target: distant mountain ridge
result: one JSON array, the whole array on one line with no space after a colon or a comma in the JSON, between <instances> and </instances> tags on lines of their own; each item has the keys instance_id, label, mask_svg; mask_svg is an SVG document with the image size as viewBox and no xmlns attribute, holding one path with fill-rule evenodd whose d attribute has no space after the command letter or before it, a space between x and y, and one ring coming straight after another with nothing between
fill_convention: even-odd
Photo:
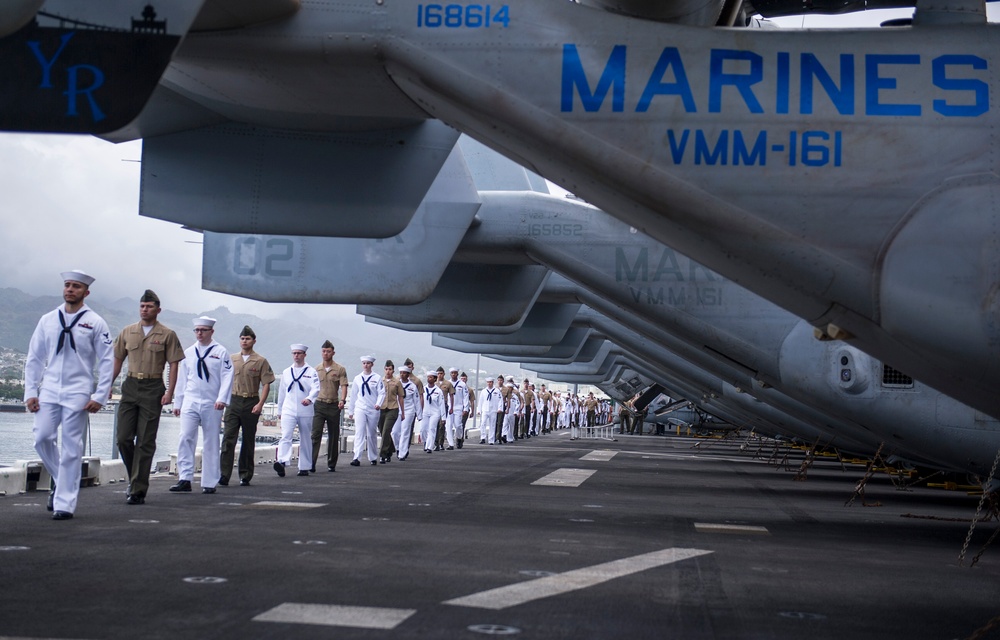
<instances>
[{"instance_id":1,"label":"distant mountain ridge","mask_svg":"<svg viewBox=\"0 0 1000 640\"><path fill-rule=\"evenodd\" d=\"M377 361L375 370L381 373L385 359L393 359L397 369L408 356L415 360L419 373L428 368L455 366L467 372L471 383L475 378L476 355L455 352L430 345L430 334L411 333L368 323L359 315L347 320L332 320L327 327L319 327L315 321L305 316L268 319L249 314L234 313L224 306L194 313L173 311L165 306L159 316L160 322L175 330L185 348L193 343L192 319L206 315L217 319L215 339L232 353L239 352L239 334L245 325L251 326L258 338L255 350L268 359L274 369L279 372L291 363L290 344L303 343L309 346L307 362L314 365L320 361L320 346L327 338L336 346L335 360L346 367L350 377L360 372L360 356L374 355ZM30 338L40 316L57 307L63 301L59 295L33 296L15 288L0 288L0 346L26 354ZM87 298L88 305L108 322L113 334L117 335L123 327L138 321L138 301L125 298L109 301L95 293ZM512 375L523 379L523 374L516 365L483 358L480 364L486 375Z\"/></svg>"}]
</instances>

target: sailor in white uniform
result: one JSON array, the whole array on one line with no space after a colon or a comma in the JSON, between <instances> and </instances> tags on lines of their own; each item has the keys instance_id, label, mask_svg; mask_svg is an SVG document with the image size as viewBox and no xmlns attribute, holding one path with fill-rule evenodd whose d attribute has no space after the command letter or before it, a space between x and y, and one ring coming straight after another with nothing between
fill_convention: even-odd
<instances>
[{"instance_id":1,"label":"sailor in white uniform","mask_svg":"<svg viewBox=\"0 0 1000 640\"><path fill-rule=\"evenodd\" d=\"M203 444L201 488L204 494L215 494L220 474L220 436L223 413L231 398L233 377L233 366L227 349L213 339L215 319L203 316L193 320L196 343L185 350L185 357L181 362L178 389L175 399L174 414L180 416L180 434L177 457L178 483L169 488L173 492L190 492L195 468L195 455L199 425L202 430Z\"/></svg>"},{"instance_id":2,"label":"sailor in white uniform","mask_svg":"<svg viewBox=\"0 0 1000 640\"><path fill-rule=\"evenodd\" d=\"M404 398L402 407L405 418L397 418L392 431L392 438L397 451L398 460L403 461L407 459L415 420L423 414L423 405L420 392L417 386L411 378L411 368L403 365L400 369L400 380L401 390Z\"/></svg>"},{"instance_id":3,"label":"sailor in white uniform","mask_svg":"<svg viewBox=\"0 0 1000 640\"><path fill-rule=\"evenodd\" d=\"M486 387L480 391L479 399L477 403L479 414L482 418L480 422L481 428L481 439L480 444L494 444L494 427L496 420L496 416L501 406L502 399L500 390L494 387L494 379L488 378L486 382Z\"/></svg>"},{"instance_id":4,"label":"sailor in white uniform","mask_svg":"<svg viewBox=\"0 0 1000 640\"><path fill-rule=\"evenodd\" d=\"M292 440L295 429L299 429L299 441L298 476L308 476L313 463L312 438L312 423L315 412L314 404L320 392L319 378L316 370L305 362L308 347L300 343L290 345L294 364L283 371L279 389L278 404L282 434L278 445L278 458L272 466L279 477L285 477L285 467L291 462Z\"/></svg>"},{"instance_id":5,"label":"sailor in white uniform","mask_svg":"<svg viewBox=\"0 0 1000 640\"><path fill-rule=\"evenodd\" d=\"M502 436L505 442L509 443L514 442L514 434L516 418L522 409L521 397L512 377L507 379L505 386L510 389L509 404L503 420Z\"/></svg>"},{"instance_id":6,"label":"sailor in white uniform","mask_svg":"<svg viewBox=\"0 0 1000 640\"><path fill-rule=\"evenodd\" d=\"M53 512L53 520L71 519L76 509L81 477L81 467L88 413L98 412L110 395L113 370L113 343L107 323L84 303L94 278L77 270L62 273L64 304L41 317L31 337L24 372L24 400L28 410L34 414L33 430L36 450L54 483L49 499L48 509ZM62 428L62 450L57 445L60 424ZM96 388L94 381L95 367L97 372Z\"/></svg>"},{"instance_id":7,"label":"sailor in white uniform","mask_svg":"<svg viewBox=\"0 0 1000 640\"><path fill-rule=\"evenodd\" d=\"M361 357L363 371L354 378L348 393L347 409L349 418L353 418L355 422L354 458L350 464L354 466L360 466L360 455L366 447L371 466L377 466L377 427L381 408L385 401L385 389L380 375L371 370L376 357L370 355Z\"/></svg>"},{"instance_id":8,"label":"sailor in white uniform","mask_svg":"<svg viewBox=\"0 0 1000 640\"><path fill-rule=\"evenodd\" d=\"M468 385L459 379L457 368L451 367L449 371L451 383L454 389L453 406L451 411L447 417L446 435L450 446L456 446L461 450L465 438L463 414L468 411Z\"/></svg>"},{"instance_id":9,"label":"sailor in white uniform","mask_svg":"<svg viewBox=\"0 0 1000 640\"><path fill-rule=\"evenodd\" d=\"M438 424L444 417L446 409L445 405L444 394L437 384L437 371L426 371L427 384L425 385L424 400L424 410L422 418L422 441L425 452L432 453L435 442Z\"/></svg>"}]
</instances>

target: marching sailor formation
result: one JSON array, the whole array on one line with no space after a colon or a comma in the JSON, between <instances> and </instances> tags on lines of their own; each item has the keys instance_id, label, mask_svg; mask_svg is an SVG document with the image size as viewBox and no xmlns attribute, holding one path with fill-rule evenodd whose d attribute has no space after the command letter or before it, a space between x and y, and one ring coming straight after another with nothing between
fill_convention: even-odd
<instances>
[{"instance_id":1,"label":"marching sailor formation","mask_svg":"<svg viewBox=\"0 0 1000 640\"><path fill-rule=\"evenodd\" d=\"M446 375L443 367L417 375L409 357L396 373L394 362L386 360L382 374L374 372L375 356L361 357L362 372L349 381L345 367L334 361L335 346L327 340L321 347L322 360L314 367L306 363L307 344L291 344L292 364L277 378L268 361L253 350L257 337L248 325L240 332L240 352L233 357L214 337L216 320L205 315L193 320L194 343L184 350L176 333L157 321L161 300L149 289L140 297L139 322L126 327L113 340L107 323L84 302L95 279L79 270L63 272L63 305L41 317L31 338L25 369L25 405L34 415L35 448L52 479L48 508L56 521L74 518L80 484L87 413L96 413L109 400L113 383L128 362L116 419L116 442L129 478L126 503L133 506L145 503L162 407L172 404L181 424L177 458L178 480L170 492L192 492L199 429L204 444L200 490L207 495L228 484L236 461L240 486L249 486L254 476L256 427L272 384L277 384L281 434L273 469L282 478L292 460L294 431L299 430L298 477L316 473L316 460L325 430L328 438L326 470L337 471L342 410L356 423L352 466L361 466L363 459L373 466L408 459L415 430L426 453L464 448L469 417L480 417L480 445L506 444L568 427L576 439L580 427L610 422L610 404L605 400L549 391L543 383L538 390L526 378L519 388L511 378L488 379L478 395L468 387L468 376L453 366ZM236 443L243 434L237 463Z\"/></svg>"}]
</instances>

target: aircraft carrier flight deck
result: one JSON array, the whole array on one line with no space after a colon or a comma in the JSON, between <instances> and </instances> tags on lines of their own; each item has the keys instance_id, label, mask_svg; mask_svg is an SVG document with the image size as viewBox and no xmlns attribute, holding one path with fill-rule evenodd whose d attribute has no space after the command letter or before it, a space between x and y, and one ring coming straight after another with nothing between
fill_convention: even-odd
<instances>
[{"instance_id":1,"label":"aircraft carrier flight deck","mask_svg":"<svg viewBox=\"0 0 1000 640\"><path fill-rule=\"evenodd\" d=\"M791 450L774 457L743 438L715 440L687 437L617 436L617 441L575 440L563 431L501 446L470 445L460 450L411 454L408 460L354 468L344 453L336 471L278 478L269 464L258 465L251 486L220 486L215 494L185 494L167 492L176 476L155 474L145 505L126 505L124 483L82 489L75 519L61 522L50 520L44 490L0 497L0 638L280 638L475 638L493 634L524 638L835 639L1000 637L993 625L1000 614L1000 544L986 549L974 567L968 566L997 527L996 521L978 523L961 567L958 559L980 498L961 492L919 487L899 490L885 474L874 474L863 495L845 507L866 468L819 457L802 481L795 478L803 453Z\"/></svg>"}]
</instances>

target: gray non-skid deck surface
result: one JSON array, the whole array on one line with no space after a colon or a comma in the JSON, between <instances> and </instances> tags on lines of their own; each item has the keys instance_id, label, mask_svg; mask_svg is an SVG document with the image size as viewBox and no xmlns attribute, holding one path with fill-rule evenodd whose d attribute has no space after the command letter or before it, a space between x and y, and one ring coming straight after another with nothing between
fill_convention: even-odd
<instances>
[{"instance_id":1,"label":"gray non-skid deck surface","mask_svg":"<svg viewBox=\"0 0 1000 640\"><path fill-rule=\"evenodd\" d=\"M692 438L620 437L618 442L570 441L564 432L503 446L473 446L429 455L414 449L408 461L352 469L344 457L337 472L279 479L268 466L259 466L252 487L222 487L213 495L167 493L174 477L155 477L145 506L127 506L122 484L83 489L75 520L50 521L43 492L0 498L0 638L200 638L477 638L484 630L527 638L908 638L964 638L1000 613L1000 545L988 551L975 569L956 566L968 523L906 517L971 518L978 500L960 493L920 489L901 493L878 476L868 488L868 501L881 500L882 507L843 507L863 469L820 461L803 483L740 452L736 443L692 450ZM980 524L969 558L997 525ZM536 483L554 473L573 482Z\"/></svg>"}]
</instances>

